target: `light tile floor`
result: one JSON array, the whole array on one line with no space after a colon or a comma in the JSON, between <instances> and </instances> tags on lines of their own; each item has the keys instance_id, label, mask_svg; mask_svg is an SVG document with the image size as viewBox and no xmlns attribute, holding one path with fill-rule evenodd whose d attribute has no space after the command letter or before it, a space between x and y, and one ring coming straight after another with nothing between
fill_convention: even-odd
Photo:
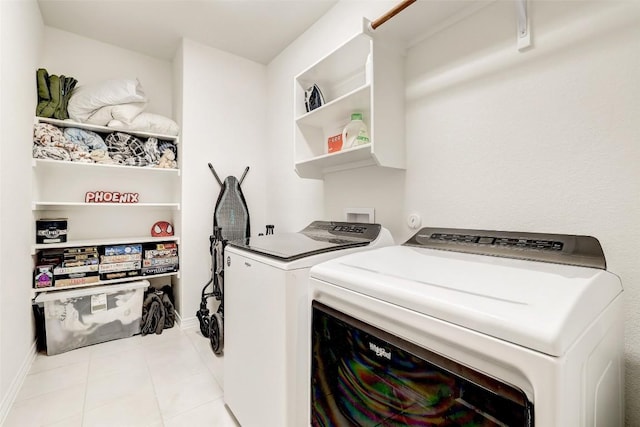
<instances>
[{"instance_id":1,"label":"light tile floor","mask_svg":"<svg viewBox=\"0 0 640 427\"><path fill-rule=\"evenodd\" d=\"M53 426L57 427L138 426L170 427L195 426L238 427L237 423L224 405L222 376L223 358L214 355L207 339L203 337L198 329L184 331L175 326L158 335L136 336L95 345L52 356L38 354L3 425L9 427Z\"/></svg>"}]
</instances>

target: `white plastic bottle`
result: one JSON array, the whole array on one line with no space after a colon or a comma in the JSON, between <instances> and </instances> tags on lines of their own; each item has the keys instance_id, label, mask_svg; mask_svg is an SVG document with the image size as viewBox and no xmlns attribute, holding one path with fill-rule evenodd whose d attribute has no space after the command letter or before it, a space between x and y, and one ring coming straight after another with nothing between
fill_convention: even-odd
<instances>
[{"instance_id":1,"label":"white plastic bottle","mask_svg":"<svg viewBox=\"0 0 640 427\"><path fill-rule=\"evenodd\" d=\"M362 113L351 113L351 122L344 128L342 136L343 145L343 149L346 149L369 143L370 141L367 128L362 119Z\"/></svg>"}]
</instances>

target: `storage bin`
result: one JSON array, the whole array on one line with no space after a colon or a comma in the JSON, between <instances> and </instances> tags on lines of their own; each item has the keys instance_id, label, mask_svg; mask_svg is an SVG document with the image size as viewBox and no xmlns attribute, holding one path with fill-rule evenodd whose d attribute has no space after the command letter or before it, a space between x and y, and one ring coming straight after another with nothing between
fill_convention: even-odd
<instances>
[{"instance_id":1,"label":"storage bin","mask_svg":"<svg viewBox=\"0 0 640 427\"><path fill-rule=\"evenodd\" d=\"M60 291L41 293L36 297L35 302L39 307L43 307L44 327L42 331L46 337L46 349L48 355L54 355L82 347L116 339L130 337L140 332L140 326L142 315L142 306L145 290L151 284L146 280L66 291ZM40 335L39 342L44 341Z\"/></svg>"}]
</instances>

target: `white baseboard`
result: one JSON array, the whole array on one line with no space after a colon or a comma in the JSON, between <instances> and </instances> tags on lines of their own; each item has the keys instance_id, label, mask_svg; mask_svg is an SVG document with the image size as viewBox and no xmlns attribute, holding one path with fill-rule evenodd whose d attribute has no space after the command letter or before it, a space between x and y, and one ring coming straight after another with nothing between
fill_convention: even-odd
<instances>
[{"instance_id":1,"label":"white baseboard","mask_svg":"<svg viewBox=\"0 0 640 427\"><path fill-rule=\"evenodd\" d=\"M181 317L179 313L176 312L176 319L179 325L180 329L185 330L190 329L199 328L199 320L195 316L184 318Z\"/></svg>"},{"instance_id":2,"label":"white baseboard","mask_svg":"<svg viewBox=\"0 0 640 427\"><path fill-rule=\"evenodd\" d=\"M2 401L0 405L0 425L3 425L7 416L30 369L37 354L37 349L36 342L34 341L20 368L14 377L6 394L2 397Z\"/></svg>"}]
</instances>

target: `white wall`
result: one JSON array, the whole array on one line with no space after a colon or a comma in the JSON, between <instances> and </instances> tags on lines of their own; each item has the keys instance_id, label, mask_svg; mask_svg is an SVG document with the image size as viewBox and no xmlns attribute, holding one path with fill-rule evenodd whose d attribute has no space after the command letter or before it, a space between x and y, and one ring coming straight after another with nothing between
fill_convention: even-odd
<instances>
[{"instance_id":1,"label":"white wall","mask_svg":"<svg viewBox=\"0 0 640 427\"><path fill-rule=\"evenodd\" d=\"M397 242L404 242L412 233L405 224L408 212L420 213L424 225L434 226L586 234L595 236L602 242L610 270L621 277L625 289L626 313L627 425L640 425L640 334L640 314L637 309L640 298L640 220L640 144L640 126L636 125L640 112L640 55L640 13L637 2L534 2L531 6L535 48L523 53L516 52L514 12L512 2L496 2L471 17L435 35L409 50L406 60L406 116L407 172L368 168L337 173L326 178L324 184L298 179L292 171L293 121L293 77L356 32L363 15L374 20L389 8L378 2L343 2L335 7L269 65L269 139L278 147L271 159L270 185L287 190L267 203L275 221L300 226L317 216L323 205L327 219L340 219L347 204L376 208L376 219L391 230ZM284 194L297 194L304 203L295 203Z\"/></svg>"},{"instance_id":2,"label":"white wall","mask_svg":"<svg viewBox=\"0 0 640 427\"><path fill-rule=\"evenodd\" d=\"M640 404L636 397L640 392L640 314L637 309L640 296L640 169L636 166L640 155L640 126L636 123L640 113L640 43L640 4L624 2L535 2L532 17L535 49L519 54L514 49L512 10L506 2L497 2L486 10L414 48L407 58L407 176L405 212L412 210L422 213L424 223L439 226L536 231L593 235L601 241L609 270L620 276L625 289L626 313L627 425L640 425ZM475 34L461 44L459 34Z\"/></svg>"},{"instance_id":3,"label":"white wall","mask_svg":"<svg viewBox=\"0 0 640 427\"><path fill-rule=\"evenodd\" d=\"M48 70L49 74L64 75L76 78L79 86L95 83L110 79L129 78L137 78L141 85L149 101L145 111L162 115L173 118L172 90L173 80L172 68L170 62L145 55L51 27L45 27L45 47L42 53L40 65Z\"/></svg>"},{"instance_id":4,"label":"white wall","mask_svg":"<svg viewBox=\"0 0 640 427\"><path fill-rule=\"evenodd\" d=\"M35 73L42 44L43 25L36 1L1 1L0 6L0 51L2 60L0 66L0 154L0 233L0 333L0 424L6 415L35 354L34 341L34 325L30 299L30 291L32 280L32 264L30 254L31 242L24 237L33 226L30 202L31 186L30 182L32 126L36 103Z\"/></svg>"},{"instance_id":5,"label":"white wall","mask_svg":"<svg viewBox=\"0 0 640 427\"><path fill-rule=\"evenodd\" d=\"M328 196L324 192L325 184L322 180L300 179L294 170L293 145L294 126L293 122L294 112L293 93L295 76L329 53L361 30L363 15L373 19L385 12L393 5L394 1L360 2L348 1L339 3L272 61L268 67L268 132L270 149L268 155L269 168L267 209L275 226L275 232L284 231L298 231L314 220L343 220L342 207L374 207L378 210L383 209L383 204L371 205L371 200L364 200L368 206L351 204L340 206L339 211L325 209L324 197ZM336 192L340 194L351 194L348 192Z\"/></svg>"},{"instance_id":6,"label":"white wall","mask_svg":"<svg viewBox=\"0 0 640 427\"><path fill-rule=\"evenodd\" d=\"M212 233L214 208L220 189L207 164L212 164L221 180L230 175L240 178L246 167L251 167L241 187L249 209L251 230L253 235L264 231L268 220L265 211L266 190L265 177L272 166L264 159L271 149L266 132L266 66L189 40L184 40L175 61L181 61L182 87L182 202L183 219L181 237L181 292L183 300L181 316L188 321L193 319L199 307L201 289L211 276L211 257L209 253L209 237Z\"/></svg>"}]
</instances>

